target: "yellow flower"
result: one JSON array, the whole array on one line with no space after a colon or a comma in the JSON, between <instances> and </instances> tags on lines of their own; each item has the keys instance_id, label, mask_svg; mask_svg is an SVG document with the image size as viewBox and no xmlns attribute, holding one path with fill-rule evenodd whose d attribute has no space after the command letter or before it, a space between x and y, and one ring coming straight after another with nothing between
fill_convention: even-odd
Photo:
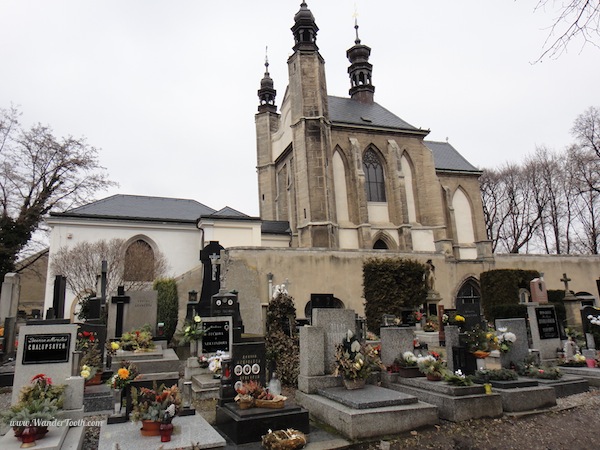
<instances>
[{"instance_id":1,"label":"yellow flower","mask_svg":"<svg viewBox=\"0 0 600 450\"><path fill-rule=\"evenodd\" d=\"M120 347L119 343L117 342L111 342L111 350L115 351L119 349Z\"/></svg>"},{"instance_id":2,"label":"yellow flower","mask_svg":"<svg viewBox=\"0 0 600 450\"><path fill-rule=\"evenodd\" d=\"M118 373L119 378L123 379L127 379L129 377L130 373L128 369L126 368L120 368L117 373Z\"/></svg>"},{"instance_id":3,"label":"yellow flower","mask_svg":"<svg viewBox=\"0 0 600 450\"><path fill-rule=\"evenodd\" d=\"M462 316L457 314L454 319L457 322L465 322L465 318Z\"/></svg>"},{"instance_id":4,"label":"yellow flower","mask_svg":"<svg viewBox=\"0 0 600 450\"><path fill-rule=\"evenodd\" d=\"M90 374L90 372L91 371L83 369L85 370L82 370L80 374L82 377L86 379L89 378Z\"/></svg>"},{"instance_id":5,"label":"yellow flower","mask_svg":"<svg viewBox=\"0 0 600 450\"><path fill-rule=\"evenodd\" d=\"M194 322L199 323L202 321L201 317L197 315L194 318Z\"/></svg>"}]
</instances>

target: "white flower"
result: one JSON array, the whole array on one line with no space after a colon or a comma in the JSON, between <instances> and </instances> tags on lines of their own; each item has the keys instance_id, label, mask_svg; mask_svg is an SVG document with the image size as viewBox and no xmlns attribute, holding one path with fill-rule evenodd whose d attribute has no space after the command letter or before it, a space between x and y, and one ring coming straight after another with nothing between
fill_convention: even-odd
<instances>
[{"instance_id":1,"label":"white flower","mask_svg":"<svg viewBox=\"0 0 600 450\"><path fill-rule=\"evenodd\" d=\"M360 342L358 341L353 341L351 345L351 351L357 353L355 352L359 352L361 348Z\"/></svg>"},{"instance_id":2,"label":"white flower","mask_svg":"<svg viewBox=\"0 0 600 450\"><path fill-rule=\"evenodd\" d=\"M413 362L417 361L417 357L412 352L408 351L406 352L404 352L402 356L403 358L406 362Z\"/></svg>"},{"instance_id":3,"label":"white flower","mask_svg":"<svg viewBox=\"0 0 600 450\"><path fill-rule=\"evenodd\" d=\"M587 319L590 320L594 319L594 316L593 315L589 315L588 314Z\"/></svg>"},{"instance_id":4,"label":"white flower","mask_svg":"<svg viewBox=\"0 0 600 450\"><path fill-rule=\"evenodd\" d=\"M517 338L515 334L511 332L508 332L503 335L503 340L513 343L517 340Z\"/></svg>"},{"instance_id":5,"label":"white flower","mask_svg":"<svg viewBox=\"0 0 600 450\"><path fill-rule=\"evenodd\" d=\"M171 404L166 410L166 411L169 415L169 416L173 417L175 414L176 408L174 404Z\"/></svg>"},{"instance_id":6,"label":"white flower","mask_svg":"<svg viewBox=\"0 0 600 450\"><path fill-rule=\"evenodd\" d=\"M190 328L192 327L188 326L187 326L184 331L185 333L189 333L190 332Z\"/></svg>"},{"instance_id":7,"label":"white flower","mask_svg":"<svg viewBox=\"0 0 600 450\"><path fill-rule=\"evenodd\" d=\"M498 332L502 333L506 333L508 330L508 328L506 327L500 327L496 330L498 330Z\"/></svg>"},{"instance_id":8,"label":"white flower","mask_svg":"<svg viewBox=\"0 0 600 450\"><path fill-rule=\"evenodd\" d=\"M459 369L455 371L455 375L459 377L464 378L465 376L460 369Z\"/></svg>"},{"instance_id":9,"label":"white flower","mask_svg":"<svg viewBox=\"0 0 600 450\"><path fill-rule=\"evenodd\" d=\"M194 318L194 322L199 323L202 321L201 317L198 315L197 314Z\"/></svg>"}]
</instances>

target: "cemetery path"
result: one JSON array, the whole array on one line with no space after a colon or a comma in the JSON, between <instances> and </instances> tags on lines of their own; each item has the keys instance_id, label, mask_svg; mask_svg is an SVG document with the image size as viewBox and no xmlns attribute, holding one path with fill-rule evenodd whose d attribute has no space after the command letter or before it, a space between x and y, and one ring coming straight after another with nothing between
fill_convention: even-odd
<instances>
[{"instance_id":1,"label":"cemetery path","mask_svg":"<svg viewBox=\"0 0 600 450\"><path fill-rule=\"evenodd\" d=\"M438 425L410 432L384 442L355 444L352 450L399 449L478 450L562 450L566 449L589 450L600 448L597 424L600 423L600 390L591 387L590 392L557 399L558 406L548 412L524 415L507 416L497 419L479 419L456 423L443 421Z\"/></svg>"}]
</instances>

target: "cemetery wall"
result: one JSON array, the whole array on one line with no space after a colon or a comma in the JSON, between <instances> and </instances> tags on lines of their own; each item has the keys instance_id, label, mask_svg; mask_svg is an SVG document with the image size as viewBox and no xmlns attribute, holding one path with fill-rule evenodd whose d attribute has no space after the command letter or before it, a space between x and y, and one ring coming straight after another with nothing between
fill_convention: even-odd
<instances>
[{"instance_id":1,"label":"cemetery wall","mask_svg":"<svg viewBox=\"0 0 600 450\"><path fill-rule=\"evenodd\" d=\"M267 273L273 273L273 285L279 285L289 280L288 291L295 301L298 318L304 317L304 309L312 293L330 293L343 302L346 308L354 309L359 315L364 315L362 276L362 264L367 257L399 257L416 259L424 263L431 258L436 268L436 289L442 297L441 303L447 308L455 308L455 297L461 285L466 279L473 277L478 280L482 271L507 268L532 269L542 271L549 289L565 289L560 279L565 272L572 278L570 287L578 291L587 291L598 296L595 281L600 273L600 257L564 257L558 256L500 255L484 261L465 261L447 260L440 254L387 253L365 250L341 250L261 248L230 248L225 250L222 269L223 289L239 291L240 311L248 333L263 333L261 305L269 301Z\"/></svg>"}]
</instances>

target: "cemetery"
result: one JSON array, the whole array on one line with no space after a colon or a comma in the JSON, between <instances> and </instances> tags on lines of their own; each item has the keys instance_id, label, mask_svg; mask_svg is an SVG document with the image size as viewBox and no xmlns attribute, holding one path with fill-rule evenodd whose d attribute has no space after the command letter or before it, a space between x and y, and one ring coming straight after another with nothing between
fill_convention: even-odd
<instances>
[{"instance_id":1,"label":"cemetery","mask_svg":"<svg viewBox=\"0 0 600 450\"><path fill-rule=\"evenodd\" d=\"M98 449L128 448L233 448L253 445L274 448L284 439L293 449L320 442L321 448L346 448L353 443L397 435L444 422L458 423L477 419L551 410L561 398L584 392L600 383L600 362L596 348L600 327L600 310L593 305L566 305L567 327L544 293L545 282L539 277L531 280L531 298L519 305L527 317L496 318L492 324L484 318L478 305L454 310L438 305L440 295L429 286L416 309L412 306L373 318L362 318L353 310L339 307L326 296L315 296L309 318L299 319L285 286L276 286L266 311L266 335L246 334L237 293L213 286L207 301L193 300L179 307L187 313L172 338L179 346L170 345L157 316L157 291L116 291L111 297L90 299L88 318L77 324L64 319L60 295L46 319L29 320L16 327L13 318L5 318L4 336L14 333L14 366L11 408L1 415L5 423L0 448L80 449L84 443L86 417L96 414L106 418L99 426ZM213 404L211 413L196 408L200 404Z\"/></svg>"}]
</instances>

